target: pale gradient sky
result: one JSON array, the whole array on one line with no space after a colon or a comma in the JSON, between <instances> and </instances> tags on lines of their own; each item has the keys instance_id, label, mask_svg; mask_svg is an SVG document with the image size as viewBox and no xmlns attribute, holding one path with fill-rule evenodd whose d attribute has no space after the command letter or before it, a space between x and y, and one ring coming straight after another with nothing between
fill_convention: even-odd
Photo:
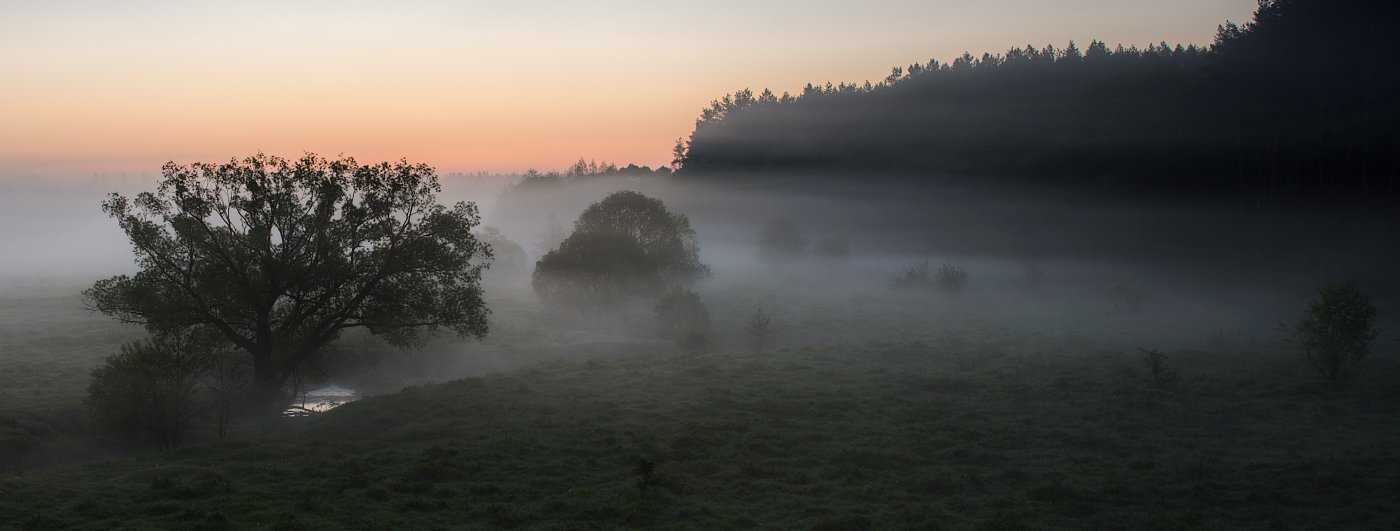
<instances>
[{"instance_id":1,"label":"pale gradient sky","mask_svg":"<svg viewBox=\"0 0 1400 531\"><path fill-rule=\"evenodd\" d=\"M0 175L78 175L125 172L156 173L164 161L224 160L258 151L287 155L310 151L330 156L343 153L365 161L404 158L450 171L547 169L563 167L579 157L652 165L667 164L675 138L688 134L700 109L717 96L744 87L796 91L807 82L879 80L895 65L1024 45L1097 40L1143 45L1152 42L1208 43L1220 21L1248 19L1256 0L1001 0L694 2L619 0L598 2L528 1L268 1L210 2L3 0L0 4Z\"/></svg>"}]
</instances>

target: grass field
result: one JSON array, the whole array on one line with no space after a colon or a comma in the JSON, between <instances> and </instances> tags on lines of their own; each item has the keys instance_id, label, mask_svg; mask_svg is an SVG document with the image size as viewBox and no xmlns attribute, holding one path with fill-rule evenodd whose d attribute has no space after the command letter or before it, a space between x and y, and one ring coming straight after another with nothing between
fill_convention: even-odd
<instances>
[{"instance_id":1,"label":"grass field","mask_svg":"<svg viewBox=\"0 0 1400 531\"><path fill-rule=\"evenodd\" d=\"M497 357L512 344L525 368L478 362L456 368L485 375L368 398L310 419L245 424L237 440L8 475L0 483L0 529L325 528L410 529L452 528L1087 529L1400 528L1400 389L1395 356L1377 355L1350 389L1337 390L1321 385L1292 348L1267 334L1271 323L1165 292L1138 313L1111 306L1099 290L1050 291L1030 300L1012 290L971 291L960 299L895 293L873 285L803 290L798 286L717 281L705 290L721 334L718 352L689 357L637 338L627 353L558 360L583 333L536 334L529 304L501 306L497 344L444 342L415 358L416 370L447 374L451 358ZM777 350L755 354L742 347L742 317L759 305L773 310L780 326ZM1138 348L1162 348L1182 377L1176 389L1157 389L1146 373ZM118 341L132 330L98 321L79 345ZM43 381L5 391L24 409L72 400L30 398ZM59 372L52 390L70 392L83 379ZM79 372L86 362L76 353L68 364ZM638 326L607 337L641 334Z\"/></svg>"}]
</instances>

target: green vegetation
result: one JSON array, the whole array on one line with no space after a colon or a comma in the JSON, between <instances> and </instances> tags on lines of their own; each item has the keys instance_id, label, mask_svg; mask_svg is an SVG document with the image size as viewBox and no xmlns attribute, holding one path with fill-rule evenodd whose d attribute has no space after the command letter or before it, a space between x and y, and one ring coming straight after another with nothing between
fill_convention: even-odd
<instances>
[{"instance_id":1,"label":"green vegetation","mask_svg":"<svg viewBox=\"0 0 1400 531\"><path fill-rule=\"evenodd\" d=\"M927 290L931 285L931 267L928 259L924 259L906 268L893 277L892 285L895 289L902 290Z\"/></svg>"},{"instance_id":2,"label":"green vegetation","mask_svg":"<svg viewBox=\"0 0 1400 531\"><path fill-rule=\"evenodd\" d=\"M1318 298L1310 303L1304 318L1288 330L1299 344L1314 368L1328 381L1339 384L1351 379L1360 363L1367 357L1378 334L1375 328L1378 311L1371 301L1370 297L1353 282L1339 282L1326 285L1319 291Z\"/></svg>"},{"instance_id":3,"label":"green vegetation","mask_svg":"<svg viewBox=\"0 0 1400 531\"><path fill-rule=\"evenodd\" d=\"M960 294L966 287L969 281L969 275L966 269L960 266L948 263L944 263L935 274L935 280L940 289L947 294L954 295Z\"/></svg>"},{"instance_id":4,"label":"green vegetation","mask_svg":"<svg viewBox=\"0 0 1400 531\"><path fill-rule=\"evenodd\" d=\"M1146 47L1097 41L1036 46L1010 41L1007 49L972 51L945 63L938 60L895 66L885 80L810 84L793 94L743 89L721 97L702 110L692 134L678 143L674 157L683 179L782 184L791 175L801 175L804 190L841 180L863 183L926 185L949 182L953 176L1099 194L1112 190L1123 196L1155 199L1167 189L1172 195L1286 204L1329 194L1388 208L1399 193L1400 154L1393 134L1400 115L1390 96L1400 91L1400 56L1400 32L1386 30L1400 20L1400 5L1376 0L1260 0L1254 18L1241 26L1224 20L1212 45L1153 43Z\"/></svg>"},{"instance_id":5,"label":"green vegetation","mask_svg":"<svg viewBox=\"0 0 1400 531\"><path fill-rule=\"evenodd\" d=\"M481 271L492 254L471 231L480 223L475 204L461 202L449 208L436 202L441 187L432 167L405 162L362 165L351 158L329 160L310 154L295 160L260 154L226 163L165 164L159 188L130 198L114 193L101 205L131 241L139 272L100 280L83 293L89 307L121 321L142 325L155 335L201 328L216 333L249 356L253 374L251 399L266 411L277 411L287 403L286 385L348 329L364 329L404 348L420 344L423 334L443 327L464 336L482 337L487 331L487 312L480 283Z\"/></svg>"},{"instance_id":6,"label":"green vegetation","mask_svg":"<svg viewBox=\"0 0 1400 531\"><path fill-rule=\"evenodd\" d=\"M1376 356L1344 394L1317 385L1287 344L1267 339L1272 320L1165 296L1160 303L1180 310L1172 320L1115 311L1095 290L1072 285L1027 302L1012 270L1005 279L1006 293L981 288L958 299L889 296L880 277L819 290L771 291L763 283L731 281L706 286L714 335L743 346L758 302L783 308L784 346L754 357L742 346L676 357L665 344L622 358L575 357L490 376L424 386L355 402L319 416L235 428L232 440L217 443L210 427L183 449L0 475L0 529L217 528L823 528L1388 528L1400 524L1395 474L1400 456L1389 442L1400 436L1390 405L1399 400L1397 359ZM94 346L131 340L140 331L76 312L77 299L10 301L5 341L19 357L82 368L41 388L65 388L70 395L0 403L36 413L58 403L78 412L87 370L108 352ZM516 358L535 345L568 343L561 333L519 329L537 307L526 292L493 303L500 333L486 341L512 341ZM1164 393L1131 348L1148 336L1191 376ZM79 331L89 320L102 333L64 342L42 331L44 322L63 322ZM46 428L0 420L0 434L17 424L41 433L37 453L67 440L62 423ZM440 357L464 363L479 344L459 343ZM30 389L6 369L0 390ZM1090 336L1076 325L1087 318L1096 323Z\"/></svg>"},{"instance_id":7,"label":"green vegetation","mask_svg":"<svg viewBox=\"0 0 1400 531\"><path fill-rule=\"evenodd\" d=\"M107 449L88 434L88 418L83 401L89 384L90 371L123 344L143 338L145 334L139 327L118 323L102 316L83 311L79 296L0 298L0 445L10 450L0 450L0 470L24 469L53 462L74 454L105 456Z\"/></svg>"},{"instance_id":8,"label":"green vegetation","mask_svg":"<svg viewBox=\"0 0 1400 531\"><path fill-rule=\"evenodd\" d=\"M200 409L195 401L200 376L213 362L212 350L204 342L184 334L172 334L122 345L120 352L107 358L102 365L92 370L87 400L87 406L97 424L126 438L133 439L146 438L166 448L177 447Z\"/></svg>"},{"instance_id":9,"label":"green vegetation","mask_svg":"<svg viewBox=\"0 0 1400 531\"><path fill-rule=\"evenodd\" d=\"M1118 377L1127 362L1074 337L1019 337L987 344L912 341L784 350L759 358L728 353L550 364L513 373L406 390L396 395L356 402L265 437L25 475L0 481L0 528L224 527L229 528L717 528L1135 528L1390 527L1399 524L1394 472L1400 458L1388 443L1400 434L1387 409L1369 405L1396 399L1393 385L1366 385L1351 398L1323 399L1313 389L1228 371L1207 353L1183 353L1215 368L1181 394L1155 394ZM970 351L986 360L976 369L960 369L957 358Z\"/></svg>"},{"instance_id":10,"label":"green vegetation","mask_svg":"<svg viewBox=\"0 0 1400 531\"><path fill-rule=\"evenodd\" d=\"M774 330L774 324L772 318L760 307L750 315L745 323L748 336L748 342L750 349L753 353L763 353L772 347Z\"/></svg>"},{"instance_id":11,"label":"green vegetation","mask_svg":"<svg viewBox=\"0 0 1400 531\"><path fill-rule=\"evenodd\" d=\"M574 232L539 260L533 273L532 284L538 296L550 306L588 311L618 312L626 303L643 298L660 296L667 288L688 286L710 274L710 268L699 261L697 236L685 215L670 212L661 201L635 192L621 190L588 207L576 222Z\"/></svg>"}]
</instances>

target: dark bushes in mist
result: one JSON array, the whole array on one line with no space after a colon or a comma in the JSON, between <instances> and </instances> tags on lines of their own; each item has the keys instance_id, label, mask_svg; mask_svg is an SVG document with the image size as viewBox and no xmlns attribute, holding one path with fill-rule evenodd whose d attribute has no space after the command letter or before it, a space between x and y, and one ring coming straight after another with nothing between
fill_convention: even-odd
<instances>
[{"instance_id":1,"label":"dark bushes in mist","mask_svg":"<svg viewBox=\"0 0 1400 531\"><path fill-rule=\"evenodd\" d=\"M761 353L773 348L774 322L765 310L761 308L754 311L745 322L750 349L755 353Z\"/></svg>"},{"instance_id":2,"label":"dark bushes in mist","mask_svg":"<svg viewBox=\"0 0 1400 531\"><path fill-rule=\"evenodd\" d=\"M558 249L547 254L537 262L532 281L533 290L548 305L583 310L614 311L622 307L627 301L656 294L664 288L664 283L641 245L625 235L614 233L585 232L574 234L562 242Z\"/></svg>"},{"instance_id":3,"label":"dark bushes in mist","mask_svg":"<svg viewBox=\"0 0 1400 531\"><path fill-rule=\"evenodd\" d=\"M1379 312L1367 294L1354 282L1337 282L1328 284L1320 290L1316 299L1310 303L1303 319L1287 329L1301 347L1312 366L1328 381L1339 384L1351 379L1360 363L1367 357L1378 334L1375 324Z\"/></svg>"},{"instance_id":4,"label":"dark bushes in mist","mask_svg":"<svg viewBox=\"0 0 1400 531\"><path fill-rule=\"evenodd\" d=\"M924 259L896 274L892 282L892 286L896 289L904 290L911 289L928 289L931 285L931 267L928 259Z\"/></svg>"},{"instance_id":5,"label":"dark bushes in mist","mask_svg":"<svg viewBox=\"0 0 1400 531\"><path fill-rule=\"evenodd\" d=\"M936 287L946 294L953 295L961 293L969 282L969 273L962 267L947 262L935 271L931 267L928 259L924 259L894 275L892 286L899 290L927 290Z\"/></svg>"},{"instance_id":6,"label":"dark bushes in mist","mask_svg":"<svg viewBox=\"0 0 1400 531\"><path fill-rule=\"evenodd\" d=\"M587 208L576 222L574 232L537 262L533 277L534 290L546 303L582 309L616 310L630 300L660 295L667 288L688 286L710 274L709 267L699 261L696 234L685 215L671 213L661 201L635 192L622 190Z\"/></svg>"},{"instance_id":7,"label":"dark bushes in mist","mask_svg":"<svg viewBox=\"0 0 1400 531\"><path fill-rule=\"evenodd\" d=\"M965 289L969 281L969 275L965 268L950 263L946 263L935 273L935 280L939 288L947 294L959 294Z\"/></svg>"},{"instance_id":8,"label":"dark bushes in mist","mask_svg":"<svg viewBox=\"0 0 1400 531\"><path fill-rule=\"evenodd\" d=\"M86 404L96 424L124 438L131 439L145 439L167 448L175 447L180 443L191 422L199 413L196 397L200 375L207 368L210 358L210 348L189 336L171 336L144 340L123 345L119 353L109 357L103 364L92 371Z\"/></svg>"}]
</instances>

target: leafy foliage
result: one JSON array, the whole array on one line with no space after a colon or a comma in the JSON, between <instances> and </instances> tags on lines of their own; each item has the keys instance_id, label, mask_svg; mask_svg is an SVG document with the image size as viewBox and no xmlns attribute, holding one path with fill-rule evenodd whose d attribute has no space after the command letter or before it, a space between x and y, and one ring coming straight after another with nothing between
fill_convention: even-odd
<instances>
[{"instance_id":1,"label":"leafy foliage","mask_svg":"<svg viewBox=\"0 0 1400 531\"><path fill-rule=\"evenodd\" d=\"M178 446L191 421L199 414L195 398L201 374L210 363L213 346L209 339L198 334L171 334L123 345L121 350L92 371L87 404L95 422L125 438L133 439L144 438L168 448Z\"/></svg>"},{"instance_id":2,"label":"leafy foliage","mask_svg":"<svg viewBox=\"0 0 1400 531\"><path fill-rule=\"evenodd\" d=\"M1337 282L1328 284L1319 291L1317 299L1310 303L1303 319L1288 329L1299 344L1313 367L1329 382L1344 383L1352 378L1358 365L1366 358L1378 333L1375 327L1378 311L1367 294L1354 282Z\"/></svg>"},{"instance_id":3,"label":"leafy foliage","mask_svg":"<svg viewBox=\"0 0 1400 531\"><path fill-rule=\"evenodd\" d=\"M492 254L471 232L480 223L475 205L461 202L450 208L435 203L440 186L431 167L400 162L362 165L349 158L329 160L309 154L295 161L261 154L222 164L165 165L159 189L129 198L114 193L102 206L131 240L141 272L101 280L84 293L89 307L128 323L140 323L157 334L197 327L214 328L251 357L256 388L262 401L273 403L290 377L346 329L362 327L402 347L418 344L426 332L445 327L463 335L482 336L487 332L487 314L480 285L481 261Z\"/></svg>"},{"instance_id":4,"label":"leafy foliage","mask_svg":"<svg viewBox=\"0 0 1400 531\"><path fill-rule=\"evenodd\" d=\"M946 263L938 269L935 275L935 281L940 289L949 294L957 294L962 292L965 288L969 280L969 276L966 270L960 266L954 265L950 263Z\"/></svg>"},{"instance_id":5,"label":"leafy foliage","mask_svg":"<svg viewBox=\"0 0 1400 531\"><path fill-rule=\"evenodd\" d=\"M755 353L761 353L771 348L774 330L774 324L772 318L760 307L752 313L746 321L746 325L750 349Z\"/></svg>"},{"instance_id":6,"label":"leafy foliage","mask_svg":"<svg viewBox=\"0 0 1400 531\"><path fill-rule=\"evenodd\" d=\"M744 89L721 97L702 110L692 135L678 146L677 159L687 177L717 178L804 172L850 171L864 179L872 169L916 180L928 175L983 175L1115 189L1160 190L1164 185L1187 194L1236 194L1263 201L1328 194L1360 197L1397 194L1397 152L1392 132L1400 121L1400 107L1389 104L1400 83L1400 34L1392 30L1400 15L1400 5L1376 0L1261 0L1251 23L1224 23L1211 46L1156 43L1143 48L1103 43L1011 47L1002 53L965 54L948 63L936 60L895 67L882 82L807 85L796 95Z\"/></svg>"},{"instance_id":7,"label":"leafy foliage","mask_svg":"<svg viewBox=\"0 0 1400 531\"><path fill-rule=\"evenodd\" d=\"M643 247L633 239L623 234L604 232L576 232L560 244L559 248L546 254L537 264L532 279L532 286L537 295L547 304L585 310L616 310L629 300L653 294L663 289L664 283Z\"/></svg>"},{"instance_id":8,"label":"leafy foliage","mask_svg":"<svg viewBox=\"0 0 1400 531\"><path fill-rule=\"evenodd\" d=\"M895 276L892 282L893 287L897 289L928 289L931 285L931 267L928 259L924 259L903 270Z\"/></svg>"},{"instance_id":9,"label":"leafy foliage","mask_svg":"<svg viewBox=\"0 0 1400 531\"><path fill-rule=\"evenodd\" d=\"M574 232L554 250L547 253L537 262L532 281L535 291L545 302L582 309L616 310L629 301L637 298L657 295L669 287L687 286L711 273L709 267L699 261L696 235L685 215L670 213L661 201L635 192L622 190L587 208L576 222Z\"/></svg>"},{"instance_id":10,"label":"leafy foliage","mask_svg":"<svg viewBox=\"0 0 1400 531\"><path fill-rule=\"evenodd\" d=\"M633 191L620 191L610 195L603 200L587 207L575 223L574 233L612 233L625 235L640 245L659 276L669 285L685 285L710 275L710 269L698 260L699 249L696 234L685 215L670 212L660 200Z\"/></svg>"}]
</instances>

